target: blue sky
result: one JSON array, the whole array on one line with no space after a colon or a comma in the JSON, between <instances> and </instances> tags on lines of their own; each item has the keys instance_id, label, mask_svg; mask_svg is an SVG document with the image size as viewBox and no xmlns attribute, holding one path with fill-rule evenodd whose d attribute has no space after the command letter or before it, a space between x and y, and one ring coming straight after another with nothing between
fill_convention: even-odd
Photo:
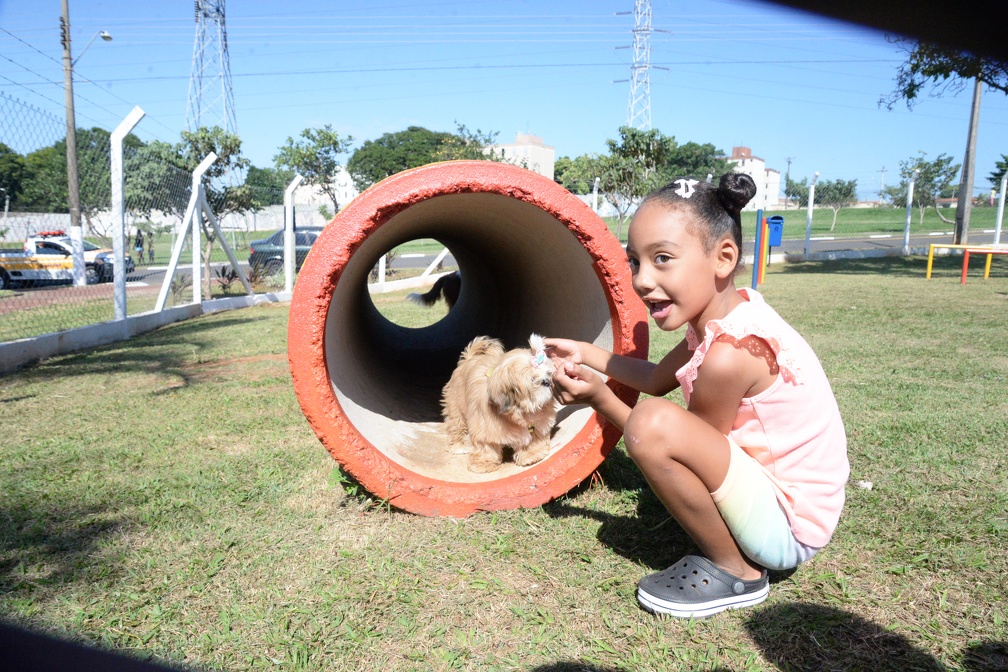
<instances>
[{"instance_id":1,"label":"blue sky","mask_svg":"<svg viewBox=\"0 0 1008 672\"><path fill-rule=\"evenodd\" d=\"M412 0L264 2L231 0L226 21L237 126L245 154L257 166L270 166L278 147L305 128L328 124L359 143L414 125L451 132L458 122L511 142L518 131L538 135L562 157L601 152L627 118L628 82L631 54L632 1L530 1ZM734 145L747 145L771 167L796 178L857 179L863 198L898 179L898 164L924 150L931 159L945 152L962 162L972 90L922 100L911 111L901 102L889 111L878 101L891 91L902 53L880 33L759 2L653 0L652 64L651 79L652 125L681 142L709 142L728 153ZM113 41L95 40L75 65L77 126L114 128L136 104L148 113L135 131L141 138L175 142L184 126L195 33L193 2L137 2L133 0L69 0L74 57L100 29L112 33ZM0 91L62 119L64 111L58 0L0 0ZM981 108L977 157L977 190L990 189L986 178L1008 147L1008 96L986 91Z\"/></svg>"}]
</instances>

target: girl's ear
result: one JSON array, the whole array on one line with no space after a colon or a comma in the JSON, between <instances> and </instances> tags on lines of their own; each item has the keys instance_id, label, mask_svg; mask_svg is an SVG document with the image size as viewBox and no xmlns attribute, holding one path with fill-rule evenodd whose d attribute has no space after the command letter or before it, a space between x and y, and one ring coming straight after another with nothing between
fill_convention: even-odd
<instances>
[{"instance_id":1,"label":"girl's ear","mask_svg":"<svg viewBox=\"0 0 1008 672\"><path fill-rule=\"evenodd\" d=\"M732 238L725 236L717 245L715 249L716 262L716 266L715 270L717 277L724 279L732 277L739 260L740 251Z\"/></svg>"}]
</instances>

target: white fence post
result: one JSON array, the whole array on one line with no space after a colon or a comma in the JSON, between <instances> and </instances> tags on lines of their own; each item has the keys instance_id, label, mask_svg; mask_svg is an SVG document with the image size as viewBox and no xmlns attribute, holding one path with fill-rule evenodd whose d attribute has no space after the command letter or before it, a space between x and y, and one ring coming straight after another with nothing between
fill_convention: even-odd
<instances>
[{"instance_id":1,"label":"white fence post","mask_svg":"<svg viewBox=\"0 0 1008 672\"><path fill-rule=\"evenodd\" d=\"M806 260L810 257L810 247L813 212L815 187L819 176L819 172L815 172L813 180L809 187L808 203L807 208L807 217L805 243L805 249L804 251Z\"/></svg>"},{"instance_id":2,"label":"white fence post","mask_svg":"<svg viewBox=\"0 0 1008 672\"><path fill-rule=\"evenodd\" d=\"M201 176L218 157L212 151L199 165L193 173L190 199L173 249L172 256L165 274L155 309L156 312L164 309L171 283L185 242L187 226L192 218L195 223L193 227L196 234L193 240L193 265L194 303L201 303L201 295L198 288L201 283L197 283L199 268L198 250L200 242L199 230L199 222L194 218L202 216L200 201L202 194Z\"/></svg>"},{"instance_id":3,"label":"white fence post","mask_svg":"<svg viewBox=\"0 0 1008 672\"><path fill-rule=\"evenodd\" d=\"M246 273L241 272L238 260L231 246L229 245L216 217L211 208L206 198L205 191L201 184L199 196L199 211L205 216L212 226L231 264L233 269L238 275L247 294L252 296L254 292Z\"/></svg>"},{"instance_id":4,"label":"white fence post","mask_svg":"<svg viewBox=\"0 0 1008 672\"><path fill-rule=\"evenodd\" d=\"M295 239L293 194L295 190L303 180L303 175L297 174L285 190L284 197L285 226L284 235L284 261L285 283L285 292L290 293L293 289L296 260L296 250Z\"/></svg>"},{"instance_id":5,"label":"white fence post","mask_svg":"<svg viewBox=\"0 0 1008 672\"><path fill-rule=\"evenodd\" d=\"M904 237L903 252L904 256L909 254L909 244L910 230L912 215L913 197L915 182L919 175L919 170L914 170L908 185Z\"/></svg>"},{"instance_id":6,"label":"white fence post","mask_svg":"<svg viewBox=\"0 0 1008 672\"><path fill-rule=\"evenodd\" d=\"M1006 192L1006 186L1008 186L1008 172L1002 178L1000 186L1000 192L999 203L994 236L993 243L995 245L999 245L1005 204Z\"/></svg>"},{"instance_id":7,"label":"white fence post","mask_svg":"<svg viewBox=\"0 0 1008 672\"><path fill-rule=\"evenodd\" d=\"M111 195L114 271L114 316L117 321L127 319L125 252L125 214L124 193L123 142L125 137L146 114L139 106L135 106L127 116L116 128L111 135L110 161L111 173Z\"/></svg>"}]
</instances>

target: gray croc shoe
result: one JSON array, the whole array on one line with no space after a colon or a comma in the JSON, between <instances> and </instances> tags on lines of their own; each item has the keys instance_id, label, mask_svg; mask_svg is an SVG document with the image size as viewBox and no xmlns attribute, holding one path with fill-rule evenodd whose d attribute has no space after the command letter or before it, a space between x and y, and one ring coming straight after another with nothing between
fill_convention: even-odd
<instances>
[{"instance_id":1,"label":"gray croc shoe","mask_svg":"<svg viewBox=\"0 0 1008 672\"><path fill-rule=\"evenodd\" d=\"M646 576L639 581L637 596L642 607L649 612L685 618L700 618L710 616L726 609L735 609L755 605L765 600L769 592L768 574L765 569L759 579L744 581L722 570L704 557L691 555L684 558L664 571Z\"/></svg>"}]
</instances>

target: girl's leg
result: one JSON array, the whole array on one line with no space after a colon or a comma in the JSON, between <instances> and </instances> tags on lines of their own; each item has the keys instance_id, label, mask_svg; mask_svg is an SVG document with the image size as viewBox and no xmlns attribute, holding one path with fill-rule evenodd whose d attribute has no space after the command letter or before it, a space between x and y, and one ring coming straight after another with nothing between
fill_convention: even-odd
<instances>
[{"instance_id":1,"label":"girl's leg","mask_svg":"<svg viewBox=\"0 0 1008 672\"><path fill-rule=\"evenodd\" d=\"M758 578L763 570L742 553L716 507L710 493L717 490L727 474L730 458L730 447L726 437L704 421L673 402L658 397L639 402L629 416L624 429L625 444L631 458L641 470L650 486L669 512L699 547L703 555L720 568L739 578L746 580Z\"/></svg>"}]
</instances>

